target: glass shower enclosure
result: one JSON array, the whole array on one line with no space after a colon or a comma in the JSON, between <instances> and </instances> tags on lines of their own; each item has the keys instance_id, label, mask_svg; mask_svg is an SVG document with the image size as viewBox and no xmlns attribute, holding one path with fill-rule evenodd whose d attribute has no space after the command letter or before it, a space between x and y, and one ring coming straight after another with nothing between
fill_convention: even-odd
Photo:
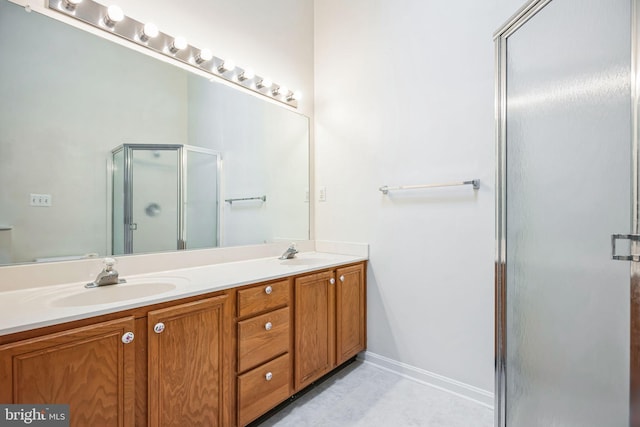
<instances>
[{"instance_id":1,"label":"glass shower enclosure","mask_svg":"<svg viewBox=\"0 0 640 427\"><path fill-rule=\"evenodd\" d=\"M221 157L219 153L211 150L185 145L149 144L124 144L112 150L112 251L114 255L215 247L220 245L219 226L220 221L219 184Z\"/></svg>"},{"instance_id":2,"label":"glass shower enclosure","mask_svg":"<svg viewBox=\"0 0 640 427\"><path fill-rule=\"evenodd\" d=\"M640 426L640 268L639 185L640 59L640 0L535 0L528 3L496 33L497 179L496 325L496 427L560 426L565 427Z\"/></svg>"}]
</instances>

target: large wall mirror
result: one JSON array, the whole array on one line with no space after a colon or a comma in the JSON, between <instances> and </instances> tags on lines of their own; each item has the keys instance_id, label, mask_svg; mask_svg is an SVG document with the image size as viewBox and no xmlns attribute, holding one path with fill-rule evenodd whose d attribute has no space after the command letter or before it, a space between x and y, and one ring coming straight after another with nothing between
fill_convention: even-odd
<instances>
[{"instance_id":1,"label":"large wall mirror","mask_svg":"<svg viewBox=\"0 0 640 427\"><path fill-rule=\"evenodd\" d=\"M309 119L294 111L93 35L38 13L26 13L23 8L6 0L0 0L0 149L0 265L132 253L253 244L309 238Z\"/></svg>"}]
</instances>

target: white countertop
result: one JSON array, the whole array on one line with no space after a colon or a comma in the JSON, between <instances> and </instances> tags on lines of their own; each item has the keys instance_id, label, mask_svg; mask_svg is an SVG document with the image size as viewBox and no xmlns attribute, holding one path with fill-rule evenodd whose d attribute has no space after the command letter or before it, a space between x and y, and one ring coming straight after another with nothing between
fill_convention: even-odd
<instances>
[{"instance_id":1,"label":"white countertop","mask_svg":"<svg viewBox=\"0 0 640 427\"><path fill-rule=\"evenodd\" d=\"M163 302L222 290L244 285L281 278L366 260L366 257L317 252L304 252L289 260L280 260L275 257L263 258L166 271L149 274L120 277L127 280L127 284L115 285L91 289L84 288L84 283L80 282L0 292L0 336L8 334L96 316ZM121 297L126 294L127 300Z\"/></svg>"}]
</instances>

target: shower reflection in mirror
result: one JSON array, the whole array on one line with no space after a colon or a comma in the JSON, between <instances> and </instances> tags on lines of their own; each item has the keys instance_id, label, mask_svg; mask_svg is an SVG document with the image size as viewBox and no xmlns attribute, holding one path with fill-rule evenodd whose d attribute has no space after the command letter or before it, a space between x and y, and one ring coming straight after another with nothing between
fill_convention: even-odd
<instances>
[{"instance_id":1,"label":"shower reflection in mirror","mask_svg":"<svg viewBox=\"0 0 640 427\"><path fill-rule=\"evenodd\" d=\"M123 144L112 151L112 246L114 255L185 249L195 249L219 246L220 212L219 198L220 154L211 150L185 145L149 144Z\"/></svg>"}]
</instances>

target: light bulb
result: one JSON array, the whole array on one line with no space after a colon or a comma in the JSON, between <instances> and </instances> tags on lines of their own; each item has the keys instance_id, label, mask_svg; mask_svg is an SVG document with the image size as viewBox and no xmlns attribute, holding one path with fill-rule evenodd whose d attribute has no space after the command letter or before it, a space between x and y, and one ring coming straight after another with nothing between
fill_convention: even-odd
<instances>
[{"instance_id":1,"label":"light bulb","mask_svg":"<svg viewBox=\"0 0 640 427\"><path fill-rule=\"evenodd\" d=\"M64 7L68 10L71 11L75 10L77 5L83 1L81 0L64 0L63 3Z\"/></svg>"},{"instance_id":2,"label":"light bulb","mask_svg":"<svg viewBox=\"0 0 640 427\"><path fill-rule=\"evenodd\" d=\"M109 27L113 27L118 22L122 21L124 17L124 13L120 7L116 5L112 5L107 8L107 12L104 19L105 24Z\"/></svg>"},{"instance_id":3,"label":"light bulb","mask_svg":"<svg viewBox=\"0 0 640 427\"><path fill-rule=\"evenodd\" d=\"M253 70L249 68L248 68L244 70L243 71L238 77L239 80L241 81L253 79L255 76L255 74Z\"/></svg>"},{"instance_id":4,"label":"light bulb","mask_svg":"<svg viewBox=\"0 0 640 427\"><path fill-rule=\"evenodd\" d=\"M269 78L263 78L262 80L258 82L256 86L259 88L267 88L267 89L271 87L273 83Z\"/></svg>"},{"instance_id":5,"label":"light bulb","mask_svg":"<svg viewBox=\"0 0 640 427\"><path fill-rule=\"evenodd\" d=\"M212 52L208 49L202 49L197 55L195 59L198 64L211 60L213 56Z\"/></svg>"},{"instance_id":6,"label":"light bulb","mask_svg":"<svg viewBox=\"0 0 640 427\"><path fill-rule=\"evenodd\" d=\"M235 62L232 60L225 60L218 68L219 72L222 73L229 71L233 71L236 67Z\"/></svg>"},{"instance_id":7,"label":"light bulb","mask_svg":"<svg viewBox=\"0 0 640 427\"><path fill-rule=\"evenodd\" d=\"M287 96L287 101L299 101L302 97L302 93L299 91L295 91Z\"/></svg>"},{"instance_id":8,"label":"light bulb","mask_svg":"<svg viewBox=\"0 0 640 427\"><path fill-rule=\"evenodd\" d=\"M169 49L171 53L175 53L179 51L180 50L185 49L188 45L186 40L184 37L178 36L173 41Z\"/></svg>"},{"instance_id":9,"label":"light bulb","mask_svg":"<svg viewBox=\"0 0 640 427\"><path fill-rule=\"evenodd\" d=\"M147 41L151 38L155 38L159 35L159 31L157 26L153 23L149 22L144 25L140 35L140 39L143 41Z\"/></svg>"},{"instance_id":10,"label":"light bulb","mask_svg":"<svg viewBox=\"0 0 640 427\"><path fill-rule=\"evenodd\" d=\"M273 89L272 94L275 96L282 95L285 97L287 97L289 93L289 90L284 86L280 86Z\"/></svg>"}]
</instances>

